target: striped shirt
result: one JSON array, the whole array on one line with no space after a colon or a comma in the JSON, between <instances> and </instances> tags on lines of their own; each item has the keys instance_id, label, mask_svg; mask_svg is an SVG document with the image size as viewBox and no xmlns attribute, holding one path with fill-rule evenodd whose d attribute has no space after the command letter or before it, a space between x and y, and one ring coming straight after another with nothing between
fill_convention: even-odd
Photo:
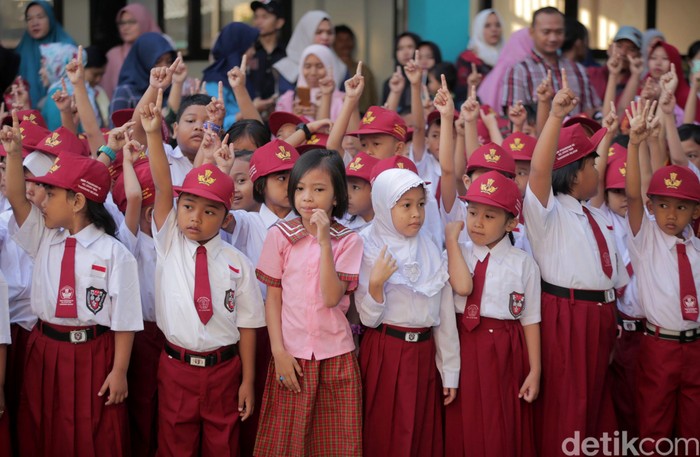
<instances>
[{"instance_id":1,"label":"striped shirt","mask_svg":"<svg viewBox=\"0 0 700 457\"><path fill-rule=\"evenodd\" d=\"M547 71L551 69L553 87L555 94L561 87L561 67L566 70L569 86L579 99L579 103L571 113L571 116L596 109L601 106L601 102L594 89L590 84L584 67L578 63L574 63L564 58L559 58L556 65L552 66L538 53L533 49L530 56L509 69L504 80L503 97L502 102L503 106L511 106L520 100L525 105L529 105L536 109L537 99L537 87L547 76Z\"/></svg>"}]
</instances>

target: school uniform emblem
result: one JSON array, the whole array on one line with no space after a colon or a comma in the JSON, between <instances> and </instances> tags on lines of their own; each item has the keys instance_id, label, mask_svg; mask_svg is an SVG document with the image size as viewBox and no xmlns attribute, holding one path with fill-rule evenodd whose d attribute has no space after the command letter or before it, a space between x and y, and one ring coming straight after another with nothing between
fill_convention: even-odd
<instances>
[{"instance_id":1,"label":"school uniform emblem","mask_svg":"<svg viewBox=\"0 0 700 457\"><path fill-rule=\"evenodd\" d=\"M224 305L226 309L227 310L232 313L233 312L235 307L235 303L234 299L235 291L231 289L230 289L226 291L224 301Z\"/></svg>"},{"instance_id":2,"label":"school uniform emblem","mask_svg":"<svg viewBox=\"0 0 700 457\"><path fill-rule=\"evenodd\" d=\"M698 305L697 301L695 297L691 295L686 295L683 299L682 301L685 313L697 313L698 311Z\"/></svg>"},{"instance_id":3,"label":"school uniform emblem","mask_svg":"<svg viewBox=\"0 0 700 457\"><path fill-rule=\"evenodd\" d=\"M478 305L474 304L470 304L469 306L468 304L466 311L465 310L466 316L467 318L471 319L475 319L478 317L479 313L479 309Z\"/></svg>"},{"instance_id":4,"label":"school uniform emblem","mask_svg":"<svg viewBox=\"0 0 700 457\"><path fill-rule=\"evenodd\" d=\"M509 310L512 316L518 319L521 315L525 305L525 296L523 293L511 292L509 300Z\"/></svg>"},{"instance_id":5,"label":"school uniform emblem","mask_svg":"<svg viewBox=\"0 0 700 457\"><path fill-rule=\"evenodd\" d=\"M86 288L86 305L89 310L94 314L96 314L103 309L104 302L106 298L107 294L105 290L92 287Z\"/></svg>"}]
</instances>

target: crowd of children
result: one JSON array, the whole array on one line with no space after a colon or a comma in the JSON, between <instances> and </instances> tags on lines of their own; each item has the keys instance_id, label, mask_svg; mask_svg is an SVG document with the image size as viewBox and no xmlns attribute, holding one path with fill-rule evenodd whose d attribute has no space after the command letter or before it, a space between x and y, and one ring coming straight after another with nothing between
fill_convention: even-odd
<instances>
[{"instance_id":1,"label":"crowd of children","mask_svg":"<svg viewBox=\"0 0 700 457\"><path fill-rule=\"evenodd\" d=\"M407 56L388 83L388 104L359 111L365 84L362 63L338 87L332 52L318 43L300 53L298 84L309 90L286 92L265 123L248 91L247 53L216 59L216 96L182 92L188 70L180 55L145 46L131 66L132 84L117 86L112 130L103 128L86 79L82 47L58 64L60 77L50 98L56 111L50 120L30 108L1 114L0 153L4 165L0 219L0 456L472 456L567 456L567 442L577 436L600 440L626 433L638 439L634 451L662 454L670 439L686 439L685 455L700 455L700 277L698 124L676 125L677 87L683 80L672 63L656 77L659 91L646 90L620 110L610 98L600 122L576 113L582 100L569 84L565 67L531 83L537 107L535 119L520 101L507 108L507 119L479 101L473 74L464 103L457 107L444 72L433 76L430 100L424 98L421 52L436 54L428 41ZM232 37L242 29L248 43L258 36L246 26L226 30ZM399 116L399 103L411 110Z\"/></svg>"}]
</instances>

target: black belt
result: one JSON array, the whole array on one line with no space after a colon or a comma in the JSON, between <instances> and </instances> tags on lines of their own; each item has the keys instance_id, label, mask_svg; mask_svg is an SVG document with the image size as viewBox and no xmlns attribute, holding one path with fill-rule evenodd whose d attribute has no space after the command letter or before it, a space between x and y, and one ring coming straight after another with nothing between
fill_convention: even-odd
<instances>
[{"instance_id":1,"label":"black belt","mask_svg":"<svg viewBox=\"0 0 700 457\"><path fill-rule=\"evenodd\" d=\"M618 324L624 331L631 332L643 332L645 327L645 319L625 319L619 316L618 317Z\"/></svg>"},{"instance_id":2,"label":"black belt","mask_svg":"<svg viewBox=\"0 0 700 457\"><path fill-rule=\"evenodd\" d=\"M405 331L399 330L388 325L380 324L376 329L377 331L386 333L387 335L412 343L416 343L425 341L429 340L432 334L432 328L422 332L415 332Z\"/></svg>"},{"instance_id":3,"label":"black belt","mask_svg":"<svg viewBox=\"0 0 700 457\"><path fill-rule=\"evenodd\" d=\"M660 338L665 340L676 341L680 343L691 343L700 340L700 328L698 328L682 331L676 331L664 329L647 322L644 330L646 334Z\"/></svg>"},{"instance_id":4,"label":"black belt","mask_svg":"<svg viewBox=\"0 0 700 457\"><path fill-rule=\"evenodd\" d=\"M110 330L110 328L102 325L97 325L82 327L75 327L74 329L66 331L59 330L51 326L51 324L38 320L37 325L40 332L46 336L56 341L67 342L75 344L81 344L93 340L103 334Z\"/></svg>"},{"instance_id":5,"label":"black belt","mask_svg":"<svg viewBox=\"0 0 700 457\"><path fill-rule=\"evenodd\" d=\"M541 281L541 287L542 291L562 298L572 298L575 300L579 300L602 303L613 303L616 299L616 294L614 289L602 290L589 290L571 289L554 285L544 281Z\"/></svg>"},{"instance_id":6,"label":"black belt","mask_svg":"<svg viewBox=\"0 0 700 457\"><path fill-rule=\"evenodd\" d=\"M204 355L200 353L192 352L184 350L180 350L167 342L166 342L164 347L166 354L172 358L190 365L200 367L210 367L229 360L238 355L238 348L237 344L223 347L216 351L209 354Z\"/></svg>"}]
</instances>

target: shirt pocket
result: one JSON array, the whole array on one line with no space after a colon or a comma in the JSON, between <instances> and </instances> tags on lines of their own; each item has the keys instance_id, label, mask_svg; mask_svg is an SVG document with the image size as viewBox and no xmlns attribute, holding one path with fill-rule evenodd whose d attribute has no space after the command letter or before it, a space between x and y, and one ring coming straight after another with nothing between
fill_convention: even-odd
<instances>
[{"instance_id":1,"label":"shirt pocket","mask_svg":"<svg viewBox=\"0 0 700 457\"><path fill-rule=\"evenodd\" d=\"M223 307L228 318L235 324L237 313L237 296L236 292L238 288L238 283L242 276L239 268L229 265L227 278L224 282L226 288L223 297Z\"/></svg>"},{"instance_id":2,"label":"shirt pocket","mask_svg":"<svg viewBox=\"0 0 700 457\"><path fill-rule=\"evenodd\" d=\"M503 286L503 291L507 301L505 315L508 318L518 320L524 315L527 308L527 298L525 292L525 285L519 282L507 281Z\"/></svg>"},{"instance_id":3,"label":"shirt pocket","mask_svg":"<svg viewBox=\"0 0 700 457\"><path fill-rule=\"evenodd\" d=\"M107 278L109 273L107 263L98 261L92 262L88 274L84 277L85 297L85 306L90 313L96 315L104 309L110 310L111 305L111 300L107 286Z\"/></svg>"}]
</instances>

